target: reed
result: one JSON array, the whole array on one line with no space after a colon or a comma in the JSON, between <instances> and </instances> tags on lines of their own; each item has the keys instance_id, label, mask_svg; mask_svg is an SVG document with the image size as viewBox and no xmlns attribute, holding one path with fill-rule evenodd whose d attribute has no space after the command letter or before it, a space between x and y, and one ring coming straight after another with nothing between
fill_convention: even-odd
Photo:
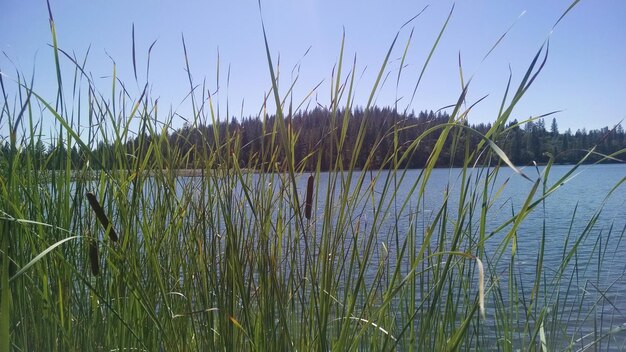
<instances>
[{"instance_id":1,"label":"reed","mask_svg":"<svg viewBox=\"0 0 626 352\"><path fill-rule=\"evenodd\" d=\"M356 62L346 68L342 43L328 102L332 116L326 137L338 151L329 172L320 171L325 152L315 145L306 152L305 163L296 164L294 145L299 137L288 118L313 95L293 96L294 80L287 90L278 84L280 70L273 64L269 38L265 38L274 119L264 104L258 116L263 138L257 155L248 155L241 133L221 128L217 121L227 121L222 103L206 93L213 88L193 80L184 41L183 58L191 89L187 97L190 126L211 125L210 133L196 135L203 140L190 149L169 141L178 112L163 114L149 88L151 82L135 72L139 89L135 94L113 74L109 91L97 91L85 62L59 47L50 13L51 32L59 91L55 102L44 99L20 73L13 81L0 74L4 101L0 121L10 126L10 155L1 156L4 167L0 178L0 350L182 350L486 350L616 349L623 347L624 328L613 302L619 294L603 279L606 271L623 278L626 269L615 261L626 229L608 224L601 208L584 220L574 207L564 243L551 243L546 210L554 193L566 187L593 149L563 175L552 176L552 162L536 174L514 166L498 146L512 129L505 124L543 67L545 48L540 48L529 64L518 87L506 86L501 108L490 130L484 134L467 127L469 80L464 80L448 123L429 129L408 145L393 144L383 160L375 160L374 153L362 155L364 142L380 149L384 139L394 141L402 131L397 125L371 140L364 132L370 117L363 119L354 145L346 145L347 126L354 103ZM384 56L364 111L372 107L402 40L401 62L405 62L412 35L405 36L409 24L401 27ZM41 161L31 151L46 135L40 120L49 115L56 121L51 137L57 156ZM435 166L439 160L456 156L441 154L445 144L454 142L456 154L463 156L464 167L448 171L445 181ZM428 139L436 140L423 170L409 170L400 166ZM541 238L530 262L520 260L529 218L541 219L534 233ZM502 194L517 180L525 185L518 204L503 203ZM420 72L425 72L451 17L447 18ZM563 246L558 265L544 253L547 246ZM70 164L74 145L85 162L76 170ZM430 203L435 182L443 182L443 192L437 203ZM624 179L606 195L606 204L623 190ZM175 169L182 164L194 169L193 175L181 176ZM469 149L466 136L482 140L477 148ZM357 170L353 161L364 156L366 168ZM15 100L9 97L9 84L17 92ZM133 50L133 68L140 59ZM98 144L113 146L104 151ZM73 75L63 75L70 66Z\"/></svg>"},{"instance_id":2,"label":"reed","mask_svg":"<svg viewBox=\"0 0 626 352\"><path fill-rule=\"evenodd\" d=\"M314 176L312 175L308 177L307 184L305 200L305 216L307 220L311 220L311 216L313 203L314 181Z\"/></svg>"},{"instance_id":3,"label":"reed","mask_svg":"<svg viewBox=\"0 0 626 352\"><path fill-rule=\"evenodd\" d=\"M98 276L100 272L100 267L99 256L98 245L96 241L92 239L89 243L89 257L90 261L91 271L94 276Z\"/></svg>"},{"instance_id":4,"label":"reed","mask_svg":"<svg viewBox=\"0 0 626 352\"><path fill-rule=\"evenodd\" d=\"M90 205L97 217L103 228L108 234L110 238L113 242L117 242L118 238L117 233L111 225L107 216L94 194L89 191L86 195Z\"/></svg>"}]
</instances>

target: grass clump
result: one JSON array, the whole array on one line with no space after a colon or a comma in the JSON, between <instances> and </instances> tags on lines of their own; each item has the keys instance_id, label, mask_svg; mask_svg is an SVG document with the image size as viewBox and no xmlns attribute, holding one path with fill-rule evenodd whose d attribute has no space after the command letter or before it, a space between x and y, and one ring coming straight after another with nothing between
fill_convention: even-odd
<instances>
[{"instance_id":1,"label":"grass clump","mask_svg":"<svg viewBox=\"0 0 626 352\"><path fill-rule=\"evenodd\" d=\"M167 141L175 114L161 116L147 86L136 99L114 78L111 98L98 93L80 61L58 48L51 16L51 24L59 90L57 104L43 99L21 75L13 82L19 93L12 108L5 87L7 77L1 75L4 100L1 122L8 124L10 153L2 157L3 171L0 180L1 269L0 276L0 350L345 350L366 349L377 350L576 349L621 347L624 335L616 313L606 316L611 288L600 289L605 262L613 253L609 244L621 241L625 228L600 227L601 208L580 229L574 212L557 267L546 268L547 204L552 194L566 185L593 150L555 179L551 178L552 160L534 177L516 167L497 144L515 126L506 125L514 109L543 67L547 54L543 47L536 53L516 90L508 85L496 120L485 134L470 128L465 122L471 109L465 106L469 83L465 83L446 123L427 129L411 143L398 145L399 125L394 125L372 141L365 134L375 94L379 90L398 37L394 39L381 66L352 145L346 144L353 103L355 64L344 74L343 47L334 75L327 138L336 155L327 172L321 172L325 150L312 148L297 162L295 146L300 134L289 122L292 115L292 90L281 96L269 45L265 40L276 117L270 120L265 105L258 119L263 136L254 154L242 144L242 132L225 129L204 86L189 93L192 112L191 126L212 126L208 133L189 134L202 141L187 151ZM519 235L529 217L540 214L539 246L533 250L532 276L522 273ZM55 118L54 157L39 161L34 151L43 139L41 119L47 113ZM510 203L511 213L501 216L502 195L511 179L528 184L520 206ZM412 157L425 139L437 135L423 169L411 170L404 161ZM443 148L452 142L450 160L462 159L462 168L450 169L447 179L438 181ZM443 180L443 196L435 204L430 199L431 185ZM60 62L74 67L74 81L64 82ZM374 157L383 140L394 141L381 161ZM373 144L360 170L355 166L367 142ZM180 164L193 167L193 176L182 176L176 169ZM74 102L62 99L65 87L72 86ZM595 245L583 253L580 248L591 240ZM481 140L470 149L469 135ZM132 122L138 122L137 137L133 139ZM606 197L619 190L624 178ZM597 277L588 280L587 270Z\"/></svg>"}]
</instances>

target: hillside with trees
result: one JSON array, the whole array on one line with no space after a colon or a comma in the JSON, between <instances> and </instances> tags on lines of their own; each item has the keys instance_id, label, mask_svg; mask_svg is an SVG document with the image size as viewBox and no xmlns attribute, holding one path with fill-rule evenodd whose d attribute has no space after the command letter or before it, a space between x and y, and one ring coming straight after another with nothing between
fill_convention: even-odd
<instances>
[{"instance_id":1,"label":"hillside with trees","mask_svg":"<svg viewBox=\"0 0 626 352\"><path fill-rule=\"evenodd\" d=\"M310 170L318 167L322 170L329 170L338 160L345 168L352 164L355 168L372 167L390 167L394 161L401 167L420 168L425 166L429 156L443 129L450 122L450 116L444 112L423 111L418 113L402 114L390 108L376 108L366 111L358 107L349 113L319 108L294 114L285 118L286 131L292 134L294 163L302 169ZM123 145L100 142L90 151L82 150L75 145L68 151L64 142L46 145L40 140L24 147L20 157L33 157L34 165L49 168L65 167L69 161L72 168L81 168L88 159L94 168L129 169L133 158L153 155L158 152L149 145L160 145L159 152L171 163L165 168L201 168L216 153L236 153L240 168L273 169L285 160L284 152L275 153L271 147L278 144L281 138L274 115L263 118L244 118L240 121L234 118L229 121L216 123L215 127L209 124L187 125L172 132L156 133L140 132L137 137L128 139ZM495 142L516 165L543 164L554 158L555 163L577 163L592 147L594 152L585 162L596 162L604 155L610 155L626 148L626 134L621 124L596 130L560 131L555 118L548 126L541 117L521 124L514 120L503 126ZM469 124L463 120L462 125L475 130L457 127L448 136L442 152L437 161L437 166L461 166L466 150L475 150L483 135L492 128L491 124ZM416 140L420 141L408 156L399 158L403 151ZM12 151L6 141L0 149L0 153L5 157ZM127 165L119 165L119 159L114 156L120 153L126 154ZM359 154L353 156L352 152L357 143L362 143ZM485 164L494 163L498 160L475 160ZM619 156L604 162L621 162Z\"/></svg>"}]
</instances>

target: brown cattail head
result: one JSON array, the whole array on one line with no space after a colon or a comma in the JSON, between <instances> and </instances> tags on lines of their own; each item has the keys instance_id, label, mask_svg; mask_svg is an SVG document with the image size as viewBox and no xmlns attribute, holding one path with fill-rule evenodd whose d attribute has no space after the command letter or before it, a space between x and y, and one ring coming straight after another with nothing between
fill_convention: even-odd
<instances>
[{"instance_id":1,"label":"brown cattail head","mask_svg":"<svg viewBox=\"0 0 626 352\"><path fill-rule=\"evenodd\" d=\"M92 274L95 276L99 275L100 270L99 265L98 244L96 240L90 240L89 247L89 256Z\"/></svg>"},{"instance_id":2,"label":"brown cattail head","mask_svg":"<svg viewBox=\"0 0 626 352\"><path fill-rule=\"evenodd\" d=\"M110 224L109 220L94 194L88 191L87 196L88 200L92 208L105 231L108 229L109 236L112 241L116 242L119 239L116 232Z\"/></svg>"},{"instance_id":3,"label":"brown cattail head","mask_svg":"<svg viewBox=\"0 0 626 352\"><path fill-rule=\"evenodd\" d=\"M313 194L314 184L314 177L312 174L308 179L306 195L305 206L305 217L309 220L311 219L312 207Z\"/></svg>"}]
</instances>

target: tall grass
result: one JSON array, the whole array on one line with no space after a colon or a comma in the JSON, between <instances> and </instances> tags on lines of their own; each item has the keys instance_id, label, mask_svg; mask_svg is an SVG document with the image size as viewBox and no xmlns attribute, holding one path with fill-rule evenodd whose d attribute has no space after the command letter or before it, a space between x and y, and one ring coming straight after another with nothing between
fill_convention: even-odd
<instances>
[{"instance_id":1,"label":"tall grass","mask_svg":"<svg viewBox=\"0 0 626 352\"><path fill-rule=\"evenodd\" d=\"M506 86L500 111L490 130L484 136L466 126L468 81L461 76L463 86L447 124L427 131L409 145L395 145L383 161L375 163L371 152L362 171L342 159L347 153L339 152L330 172L319 171L324 150L310 150L305 163L295 164L294 147L298 134L287 121L297 97L278 88L279 71L273 63L269 42L265 40L275 118L270 121L266 105L261 111L264 135L262 157L250 157L248 165L240 165L241 135L214 127L215 144L203 143L196 159L166 141L176 114L161 115L146 83L139 97L133 97L113 73L111 94L98 92L86 71L85 62L58 48L53 18L49 15L59 91L54 103L42 98L20 73L14 82L0 74L4 99L0 122L8 125L11 150L0 178L1 268L0 295L0 350L357 350L533 350L618 348L623 341L621 314L611 310L610 288L601 284L600 274L626 230L609 227L596 238L601 209L590 218L583 229L575 227L575 208L558 268L548 268L544 265L547 228L545 214L538 248L529 281L517 259L518 232L530 215L545 212L546 200L576 174L580 163L556 180L550 179L551 163L534 177L514 167L496 143L508 133L506 122L543 67L548 53L543 46L531 61L518 87ZM356 145L345 146L346 128L354 102L355 63L346 70L341 45L330 98L333 117L327 136L338 151L349 151L353 162L361 152L368 118L363 119ZM466 159L456 178L451 178L439 208L425 209L428 186L445 142L451 140ZM55 118L54 144L71 160L71 145L96 162L75 170L57 158L36 161L32 151L45 133L41 119L47 114ZM224 121L203 83L198 86L189 73L191 126ZM523 202L504 217L494 208L501 194L503 168L530 184ZM427 135L439 134L425 169L417 171L399 168ZM364 111L371 106L388 70L387 64L400 38L396 35L385 56ZM173 166L191 163L202 173L200 177L180 177ZM114 146L111 165L94 152L99 142ZM471 151L460 136L475 133L483 142ZM124 147L137 131L140 141L130 160ZM382 132L375 145L387 137L402 133L395 128ZM583 281L584 272L596 266L597 279ZM61 72L66 64L76 71L68 82ZM425 71L441 37L440 33L421 72ZM595 246L581 255L581 247L591 238ZM15 86L16 98L8 97L8 85ZM496 227L490 225L495 212L499 217ZM502 166L484 168L494 160ZM136 121L140 131L130 130ZM318 165L312 172L306 165Z\"/></svg>"}]
</instances>

